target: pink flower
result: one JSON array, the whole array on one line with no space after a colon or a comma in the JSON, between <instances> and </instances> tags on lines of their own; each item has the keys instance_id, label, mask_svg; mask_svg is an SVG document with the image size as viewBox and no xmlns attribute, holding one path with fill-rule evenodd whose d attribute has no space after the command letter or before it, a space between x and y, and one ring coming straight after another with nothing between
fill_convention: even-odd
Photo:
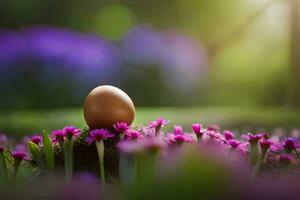
<instances>
[{"instance_id":1,"label":"pink flower","mask_svg":"<svg viewBox=\"0 0 300 200\"><path fill-rule=\"evenodd\" d=\"M274 143L270 140L260 140L259 143L260 146L263 151L268 151L266 150L270 149L273 144Z\"/></svg>"},{"instance_id":2,"label":"pink flower","mask_svg":"<svg viewBox=\"0 0 300 200\"><path fill-rule=\"evenodd\" d=\"M11 154L14 159L25 160L30 160L29 154L27 152L27 145L23 144L17 144L14 151L12 152L11 153Z\"/></svg>"},{"instance_id":3,"label":"pink flower","mask_svg":"<svg viewBox=\"0 0 300 200\"><path fill-rule=\"evenodd\" d=\"M172 144L181 144L185 142L187 143L191 143L195 142L195 140L190 134L184 133L182 127L175 124L173 133L168 133L166 139L167 143Z\"/></svg>"},{"instance_id":4,"label":"pink flower","mask_svg":"<svg viewBox=\"0 0 300 200\"><path fill-rule=\"evenodd\" d=\"M32 142L36 144L36 145L40 145L40 144L42 141L42 137L39 135L35 135L31 137L30 140Z\"/></svg>"},{"instance_id":5,"label":"pink flower","mask_svg":"<svg viewBox=\"0 0 300 200\"><path fill-rule=\"evenodd\" d=\"M235 138L235 137L234 133L228 130L224 130L223 134L226 140L230 140Z\"/></svg>"},{"instance_id":6,"label":"pink flower","mask_svg":"<svg viewBox=\"0 0 300 200\"><path fill-rule=\"evenodd\" d=\"M63 142L65 139L66 135L65 131L61 130L56 130L52 132L50 136L52 140L52 144L53 142L54 144L58 142Z\"/></svg>"},{"instance_id":7,"label":"pink flower","mask_svg":"<svg viewBox=\"0 0 300 200\"><path fill-rule=\"evenodd\" d=\"M114 129L119 133L123 133L127 131L130 127L127 123L123 122L117 122L117 123L113 125Z\"/></svg>"},{"instance_id":8,"label":"pink flower","mask_svg":"<svg viewBox=\"0 0 300 200\"><path fill-rule=\"evenodd\" d=\"M72 126L67 126L63 128L63 131L66 137L71 137L75 138L79 136L80 134L80 129L77 128Z\"/></svg>"},{"instance_id":9,"label":"pink flower","mask_svg":"<svg viewBox=\"0 0 300 200\"><path fill-rule=\"evenodd\" d=\"M160 117L158 118L154 121L153 121L148 124L148 128L154 128L158 129L162 127L164 127L170 122L165 119L161 117Z\"/></svg>"},{"instance_id":10,"label":"pink flower","mask_svg":"<svg viewBox=\"0 0 300 200\"><path fill-rule=\"evenodd\" d=\"M88 144L89 145L93 143L95 141L97 141L106 140L106 139L114 137L115 136L106 129L95 129L97 130L92 130L89 134L86 139L86 141Z\"/></svg>"},{"instance_id":11,"label":"pink flower","mask_svg":"<svg viewBox=\"0 0 300 200\"><path fill-rule=\"evenodd\" d=\"M124 139L127 140L135 140L142 139L144 138L142 134L138 131L134 130L128 130L125 132Z\"/></svg>"},{"instance_id":12,"label":"pink flower","mask_svg":"<svg viewBox=\"0 0 300 200\"><path fill-rule=\"evenodd\" d=\"M197 123L193 123L195 124L192 124L192 128L197 137L202 137L204 133L205 132L201 129L203 128L202 124Z\"/></svg>"},{"instance_id":13,"label":"pink flower","mask_svg":"<svg viewBox=\"0 0 300 200\"><path fill-rule=\"evenodd\" d=\"M283 144L282 145L283 149L288 153L290 153L294 151L295 150L300 148L300 145L297 139L293 138L287 138Z\"/></svg>"}]
</instances>

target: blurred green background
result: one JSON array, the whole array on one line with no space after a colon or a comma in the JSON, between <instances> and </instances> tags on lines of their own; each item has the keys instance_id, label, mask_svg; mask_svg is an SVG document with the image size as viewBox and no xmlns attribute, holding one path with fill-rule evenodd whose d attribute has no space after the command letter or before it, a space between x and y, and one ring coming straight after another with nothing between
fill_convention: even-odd
<instances>
[{"instance_id":1,"label":"blurred green background","mask_svg":"<svg viewBox=\"0 0 300 200\"><path fill-rule=\"evenodd\" d=\"M281 126L298 127L300 119L298 113L300 90L300 21L299 0L145 0L141 1L137 0L88 0L84 1L74 0L12 0L8 1L0 1L0 30L23 34L28 28L45 26L60 30L65 29L82 34L93 34L118 49L118 57L121 61L117 65L118 73L111 78L106 75L86 79L96 79L83 89L82 83L85 79L66 82L74 76L68 76L69 68L64 76L62 81L53 86L51 80L44 86L36 78L28 79L33 73L40 77L47 76L50 80L62 78L57 76L62 68L55 68L53 77L46 71L41 73L33 67L29 70L13 72L22 75L2 81L0 132L36 132L43 128L56 128L68 124L84 126L80 107L88 91L99 84L107 83L116 85L124 90L131 96L138 108L136 123L144 122L159 116L168 117L176 123L187 124L201 120L206 124L216 123L229 128L256 126L269 128ZM142 51L145 47L151 47L157 41L162 43L157 49L167 47L163 52L167 55L163 60L152 55L153 49ZM131 56L130 50L145 41L141 36L135 33L136 27L148 27L147 43L142 45ZM5 36L0 42L0 51L7 48ZM11 73L7 63L1 73L6 77L6 73ZM29 66L42 65L30 62ZM19 62L13 66L25 65ZM0 52L0 66L2 61ZM74 91L80 95L73 95ZM135 56L141 52L140 57ZM109 61L108 68L112 65Z\"/></svg>"}]
</instances>

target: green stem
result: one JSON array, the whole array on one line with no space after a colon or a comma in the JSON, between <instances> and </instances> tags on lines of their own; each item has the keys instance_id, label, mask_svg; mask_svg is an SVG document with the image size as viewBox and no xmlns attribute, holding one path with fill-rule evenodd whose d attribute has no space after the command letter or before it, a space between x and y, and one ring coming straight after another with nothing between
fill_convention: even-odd
<instances>
[{"instance_id":1,"label":"green stem","mask_svg":"<svg viewBox=\"0 0 300 200\"><path fill-rule=\"evenodd\" d=\"M249 160L249 161L252 166L256 166L255 165L258 161L259 152L259 148L257 143L252 143L254 144L250 144Z\"/></svg>"},{"instance_id":2,"label":"green stem","mask_svg":"<svg viewBox=\"0 0 300 200\"><path fill-rule=\"evenodd\" d=\"M0 174L1 174L0 179L1 177L0 182L1 183L7 183L8 181L8 176L6 162L5 156L4 152L0 152L0 171L1 169Z\"/></svg>"},{"instance_id":3,"label":"green stem","mask_svg":"<svg viewBox=\"0 0 300 200\"><path fill-rule=\"evenodd\" d=\"M97 141L96 144L99 160L100 171L101 181L104 185L106 181L105 179L105 175L104 160L104 143L102 139L101 141Z\"/></svg>"},{"instance_id":4,"label":"green stem","mask_svg":"<svg viewBox=\"0 0 300 200\"><path fill-rule=\"evenodd\" d=\"M68 136L67 140L65 144L64 152L65 158L65 178L68 183L71 180L73 172L73 140L72 136Z\"/></svg>"},{"instance_id":5,"label":"green stem","mask_svg":"<svg viewBox=\"0 0 300 200\"><path fill-rule=\"evenodd\" d=\"M14 168L12 178L12 182L15 183L16 183L17 176L17 172L22 161L22 160L17 158L17 159L14 160Z\"/></svg>"}]
</instances>

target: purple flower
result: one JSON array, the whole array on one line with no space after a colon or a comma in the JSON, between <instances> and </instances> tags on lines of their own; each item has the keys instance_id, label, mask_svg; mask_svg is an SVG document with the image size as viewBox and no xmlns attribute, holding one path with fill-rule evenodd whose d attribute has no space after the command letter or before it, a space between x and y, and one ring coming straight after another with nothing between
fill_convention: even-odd
<instances>
[{"instance_id":1,"label":"purple flower","mask_svg":"<svg viewBox=\"0 0 300 200\"><path fill-rule=\"evenodd\" d=\"M61 142L65 140L66 134L63 130L56 130L52 132L50 138L51 136L52 141L54 144L58 142Z\"/></svg>"},{"instance_id":2,"label":"purple flower","mask_svg":"<svg viewBox=\"0 0 300 200\"><path fill-rule=\"evenodd\" d=\"M130 127L126 122L117 122L117 123L113 125L114 129L119 133L123 133L127 131Z\"/></svg>"},{"instance_id":3,"label":"purple flower","mask_svg":"<svg viewBox=\"0 0 300 200\"><path fill-rule=\"evenodd\" d=\"M17 144L14 151L12 152L11 153L11 154L14 159L25 160L30 160L29 156L27 152L27 145L23 144Z\"/></svg>"},{"instance_id":4,"label":"purple flower","mask_svg":"<svg viewBox=\"0 0 300 200\"><path fill-rule=\"evenodd\" d=\"M36 144L37 145L39 145L42 141L42 137L39 135L35 135L31 137L30 140L32 142Z\"/></svg>"},{"instance_id":5,"label":"purple flower","mask_svg":"<svg viewBox=\"0 0 300 200\"><path fill-rule=\"evenodd\" d=\"M248 152L248 148L247 147L248 143L245 142L243 143L235 139L230 139L225 142L231 147L231 148L236 149L245 154L246 153Z\"/></svg>"},{"instance_id":6,"label":"purple flower","mask_svg":"<svg viewBox=\"0 0 300 200\"><path fill-rule=\"evenodd\" d=\"M75 138L79 136L80 134L80 129L77 128L72 126L67 126L63 128L63 131L66 137L71 137Z\"/></svg>"},{"instance_id":7,"label":"purple flower","mask_svg":"<svg viewBox=\"0 0 300 200\"><path fill-rule=\"evenodd\" d=\"M28 155L27 152L23 151L16 150L11 153L13 158L16 159L24 160Z\"/></svg>"},{"instance_id":8,"label":"purple flower","mask_svg":"<svg viewBox=\"0 0 300 200\"><path fill-rule=\"evenodd\" d=\"M295 150L299 148L300 148L300 144L299 144L297 139L293 138L287 138L283 144L282 146L284 150L288 153L290 153Z\"/></svg>"},{"instance_id":9,"label":"purple flower","mask_svg":"<svg viewBox=\"0 0 300 200\"><path fill-rule=\"evenodd\" d=\"M193 125L192 123L192 128L194 132L197 136L198 137L202 137L204 132L202 130L203 127L202 124L198 123L194 123Z\"/></svg>"},{"instance_id":10,"label":"purple flower","mask_svg":"<svg viewBox=\"0 0 300 200\"><path fill-rule=\"evenodd\" d=\"M128 130L125 132L124 139L127 140L135 140L142 139L144 138L142 134L138 131L134 130Z\"/></svg>"},{"instance_id":11,"label":"purple flower","mask_svg":"<svg viewBox=\"0 0 300 200\"><path fill-rule=\"evenodd\" d=\"M235 138L235 137L234 133L228 130L224 130L223 134L226 140L230 140Z\"/></svg>"},{"instance_id":12,"label":"purple flower","mask_svg":"<svg viewBox=\"0 0 300 200\"><path fill-rule=\"evenodd\" d=\"M148 124L148 128L153 128L158 129L162 127L164 127L170 122L165 119L161 117L160 117L158 118L154 121L153 121Z\"/></svg>"},{"instance_id":13,"label":"purple flower","mask_svg":"<svg viewBox=\"0 0 300 200\"><path fill-rule=\"evenodd\" d=\"M106 129L96 129L91 131L90 132L88 136L87 135L86 141L88 144L89 145L93 143L95 141L97 141L106 140L106 139L114 137L115 136Z\"/></svg>"}]
</instances>

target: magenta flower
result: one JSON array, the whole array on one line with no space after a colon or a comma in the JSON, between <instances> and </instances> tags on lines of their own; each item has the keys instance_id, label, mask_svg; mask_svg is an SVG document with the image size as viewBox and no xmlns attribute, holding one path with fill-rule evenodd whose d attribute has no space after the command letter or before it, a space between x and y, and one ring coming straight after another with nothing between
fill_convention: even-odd
<instances>
[{"instance_id":1,"label":"magenta flower","mask_svg":"<svg viewBox=\"0 0 300 200\"><path fill-rule=\"evenodd\" d=\"M193 137L188 134L184 134L186 133L182 134L167 134L167 135L166 139L169 144L178 144L187 143L191 143L195 142L195 139Z\"/></svg>"},{"instance_id":2,"label":"magenta flower","mask_svg":"<svg viewBox=\"0 0 300 200\"><path fill-rule=\"evenodd\" d=\"M67 126L63 128L63 131L66 137L71 137L75 138L79 136L80 134L80 129L77 128L72 126Z\"/></svg>"},{"instance_id":3,"label":"magenta flower","mask_svg":"<svg viewBox=\"0 0 300 200\"><path fill-rule=\"evenodd\" d=\"M17 144L14 151L12 152L11 153L12 157L16 159L23 160L30 160L29 156L27 152L27 145L23 144Z\"/></svg>"},{"instance_id":4,"label":"magenta flower","mask_svg":"<svg viewBox=\"0 0 300 200\"><path fill-rule=\"evenodd\" d=\"M230 140L235 138L235 137L234 133L228 130L224 130L223 134L226 140Z\"/></svg>"},{"instance_id":5,"label":"magenta flower","mask_svg":"<svg viewBox=\"0 0 300 200\"><path fill-rule=\"evenodd\" d=\"M119 133L125 133L130 127L127 123L123 122L117 122L117 123L113 125L114 129Z\"/></svg>"},{"instance_id":6,"label":"magenta flower","mask_svg":"<svg viewBox=\"0 0 300 200\"><path fill-rule=\"evenodd\" d=\"M227 144L232 148L238 150L244 154L246 154L248 152L248 148L247 147L248 143L246 142L243 143L235 139L229 139L228 141L227 139Z\"/></svg>"},{"instance_id":7,"label":"magenta flower","mask_svg":"<svg viewBox=\"0 0 300 200\"><path fill-rule=\"evenodd\" d=\"M197 123L193 123L195 124L192 124L192 128L194 132L198 138L202 138L203 134L204 134L204 130L201 129L203 128L202 124Z\"/></svg>"},{"instance_id":8,"label":"magenta flower","mask_svg":"<svg viewBox=\"0 0 300 200\"><path fill-rule=\"evenodd\" d=\"M282 144L284 150L288 153L290 153L294 151L295 150L300 148L300 144L299 144L297 139L293 138L287 138L283 144L283 146Z\"/></svg>"},{"instance_id":9,"label":"magenta flower","mask_svg":"<svg viewBox=\"0 0 300 200\"><path fill-rule=\"evenodd\" d=\"M271 147L273 144L274 143L270 140L260 140L259 142L260 148L261 146L262 151L266 151L271 148Z\"/></svg>"},{"instance_id":10,"label":"magenta flower","mask_svg":"<svg viewBox=\"0 0 300 200\"><path fill-rule=\"evenodd\" d=\"M90 132L88 136L87 135L86 141L88 144L89 145L93 143L95 141L97 141L106 140L106 139L114 137L114 134L110 133L107 129L97 129L90 131Z\"/></svg>"},{"instance_id":11,"label":"magenta flower","mask_svg":"<svg viewBox=\"0 0 300 200\"><path fill-rule=\"evenodd\" d=\"M165 119L161 117L160 117L158 118L154 121L153 121L148 124L148 128L153 128L158 129L162 127L164 127L170 122Z\"/></svg>"},{"instance_id":12,"label":"magenta flower","mask_svg":"<svg viewBox=\"0 0 300 200\"><path fill-rule=\"evenodd\" d=\"M40 144L42 141L42 137L39 135L35 135L31 137L30 140L32 142L36 144L36 145L40 145Z\"/></svg>"},{"instance_id":13,"label":"magenta flower","mask_svg":"<svg viewBox=\"0 0 300 200\"><path fill-rule=\"evenodd\" d=\"M16 159L24 160L27 155L27 153L23 151L20 151L16 150L11 153L13 158Z\"/></svg>"},{"instance_id":14,"label":"magenta flower","mask_svg":"<svg viewBox=\"0 0 300 200\"><path fill-rule=\"evenodd\" d=\"M139 131L133 130L127 130L124 135L124 139L127 140L134 140L143 139L144 137Z\"/></svg>"},{"instance_id":15,"label":"magenta flower","mask_svg":"<svg viewBox=\"0 0 300 200\"><path fill-rule=\"evenodd\" d=\"M65 140L66 134L63 130L56 130L52 132L50 136L52 140L52 141L54 144L58 142L63 142Z\"/></svg>"}]
</instances>

